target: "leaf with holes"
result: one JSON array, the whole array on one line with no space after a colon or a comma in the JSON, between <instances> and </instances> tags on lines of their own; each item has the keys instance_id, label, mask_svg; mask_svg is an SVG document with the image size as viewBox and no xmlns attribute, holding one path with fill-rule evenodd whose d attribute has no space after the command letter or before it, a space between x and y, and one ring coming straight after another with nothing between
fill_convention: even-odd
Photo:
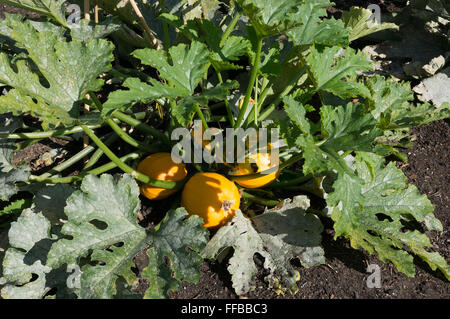
<instances>
[{"instance_id":1,"label":"leaf with holes","mask_svg":"<svg viewBox=\"0 0 450 319\"><path fill-rule=\"evenodd\" d=\"M117 179L105 174L100 177L89 175L84 178L80 190L75 192L68 198L65 210L68 220L63 225L61 233L73 239L61 239L53 244L48 255L48 265L55 268L65 264L76 264L84 257L88 257L91 262L82 266L81 285L79 298L111 298L133 288L138 279L132 270L134 257L141 251L153 245L151 263L146 272L153 274L149 295L155 296L157 290L159 298L165 296L167 291L174 288L177 282L184 280L192 281L198 279L198 267L201 260L196 252L205 244L207 233L201 226L200 220L194 217L184 220L187 214L183 209L169 212L161 224L151 231L147 231L137 224L137 216L140 206L138 185L130 175L124 175ZM161 267L165 256L173 263L161 274L157 267ZM115 285L119 279L125 281L126 285ZM182 243L175 233L184 235Z\"/></svg>"},{"instance_id":2,"label":"leaf with holes","mask_svg":"<svg viewBox=\"0 0 450 319\"><path fill-rule=\"evenodd\" d=\"M262 215L251 218L246 218L239 211L228 225L221 227L204 249L203 256L210 259L216 258L221 251L228 247L234 247L234 253L229 262L228 269L232 276L233 287L238 295L244 294L255 288L253 278L257 271L253 257L257 252L265 259L263 267L270 272L266 279L275 290L279 293L290 290L295 293L298 289L296 283L299 276L290 265L291 259L298 258L304 267L308 268L325 262L323 250L321 246L321 233L323 229L321 222L316 216L309 214L305 211L309 206L309 200L304 196L299 196L291 200L285 200L282 207L264 211Z\"/></svg>"}]
</instances>

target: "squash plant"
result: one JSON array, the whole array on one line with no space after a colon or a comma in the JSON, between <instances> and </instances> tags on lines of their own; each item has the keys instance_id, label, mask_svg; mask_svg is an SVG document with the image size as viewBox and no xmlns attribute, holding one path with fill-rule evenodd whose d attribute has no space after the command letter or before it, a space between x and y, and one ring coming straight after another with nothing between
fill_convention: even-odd
<instances>
[{"instance_id":1,"label":"squash plant","mask_svg":"<svg viewBox=\"0 0 450 319\"><path fill-rule=\"evenodd\" d=\"M203 259L223 259L226 253L234 288L239 295L254 289L255 252L264 257L268 285L279 293L296 292L299 277L289 261L297 257L305 268L326 262L321 244L322 218L332 218L336 237L348 237L353 248L377 254L382 262L392 262L404 275L415 276L414 254L450 279L450 269L443 257L430 250L431 242L425 233L405 227L407 221L423 222L427 230L444 231L429 200L408 182L394 162L406 159L400 149L409 146L409 128L449 117L449 102L437 106L416 102L409 83L373 73L373 63L366 55L350 46L352 41L382 30L399 28L394 24L366 22L372 13L363 8L353 8L339 19L327 18L325 7L333 5L328 0L142 1L96 1L101 13L95 23L82 19L79 24L69 23L65 0L1 0L5 3L41 14L37 20L8 13L1 23L0 81L3 87L0 103L0 177L1 223L8 231L8 245L3 253L1 289L2 298L132 298L138 279L133 258L143 250L150 260L139 276L149 281L146 298L168 298L168 291L178 289L182 281L197 282ZM259 166L255 171L250 164L186 164L187 178L160 178L159 173L177 166L165 161L154 175L152 163L138 164L150 155L170 152L175 143L170 137L175 128L192 128L193 120L200 120L204 128L277 128L283 142L278 145L282 162L277 171L265 176ZM74 140L82 132L92 143L43 174L34 175L30 168L13 162L13 153L51 136ZM141 207L140 188L152 193L167 190L173 205L158 225L150 229L138 224L137 217ZM210 198L223 191L221 187L233 189L230 198L239 197L231 204L215 210L228 216L226 220L211 219L217 228L208 230L204 225ZM77 174L66 176L62 173L75 164L81 166ZM265 206L264 212L247 209L253 202ZM310 199L323 204L324 210L311 209ZM205 186L210 177L220 176L218 183ZM24 117L35 119L32 125L24 125ZM114 144L126 145L115 150ZM116 175L106 173L115 169Z\"/></svg>"}]
</instances>

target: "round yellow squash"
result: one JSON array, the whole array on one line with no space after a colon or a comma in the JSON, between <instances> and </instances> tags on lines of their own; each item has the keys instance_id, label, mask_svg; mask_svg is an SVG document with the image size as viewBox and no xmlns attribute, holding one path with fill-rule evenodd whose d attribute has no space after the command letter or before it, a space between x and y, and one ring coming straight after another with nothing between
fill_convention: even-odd
<instances>
[{"instance_id":1,"label":"round yellow squash","mask_svg":"<svg viewBox=\"0 0 450 319\"><path fill-rule=\"evenodd\" d=\"M270 153L258 153L250 155L250 159L252 159L257 163L251 163L248 158L245 163L239 163L233 170L233 175L239 176L242 175L248 175L260 173L275 167L271 162ZM259 188L267 185L271 183L278 178L281 170L278 170L268 174L262 174L256 177L238 178L234 181L241 186L247 188Z\"/></svg>"},{"instance_id":2,"label":"round yellow squash","mask_svg":"<svg viewBox=\"0 0 450 319\"><path fill-rule=\"evenodd\" d=\"M236 211L240 205L240 194L238 189L234 183L218 173L197 173L185 184L182 195L181 205L186 208L189 215L197 215L203 218L204 222L203 227L210 228L224 225L227 222L234 216Z\"/></svg>"},{"instance_id":3,"label":"round yellow squash","mask_svg":"<svg viewBox=\"0 0 450 319\"><path fill-rule=\"evenodd\" d=\"M177 164L173 162L170 153L156 153L147 157L138 164L137 171L150 177L162 181L181 181L185 179L187 175L187 171L185 167L184 163ZM141 193L150 200L161 200L177 192L177 190L173 190L156 187L151 186L147 184L143 184L140 188Z\"/></svg>"}]
</instances>

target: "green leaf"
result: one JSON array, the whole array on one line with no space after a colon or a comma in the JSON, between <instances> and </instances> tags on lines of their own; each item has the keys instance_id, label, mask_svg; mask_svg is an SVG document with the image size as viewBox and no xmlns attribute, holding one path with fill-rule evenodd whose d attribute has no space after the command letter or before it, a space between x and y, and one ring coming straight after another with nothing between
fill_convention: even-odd
<instances>
[{"instance_id":1,"label":"green leaf","mask_svg":"<svg viewBox=\"0 0 450 319\"><path fill-rule=\"evenodd\" d=\"M110 175L104 175L97 177L90 175L83 179L80 191L76 191L68 198L65 210L68 219L62 228L61 233L72 239L61 239L53 244L48 255L48 265L58 267L64 264L77 264L82 257L86 257L91 261L82 267L80 298L111 298L115 295L124 295L124 291L118 290L120 286L116 284L119 279L123 280L127 283L123 288L130 290L138 280L132 270L134 257L141 251L152 245L153 256L147 272L153 273L158 279L151 283L151 292L158 291L165 295L168 289L172 289L175 281L194 279L185 274L186 270L192 271L192 276L200 276L193 271L198 262L198 255L194 252L205 243L207 235L196 218L185 220L181 219L187 215L184 209L176 212L169 212L164 221L153 230L149 232L137 224L137 216L140 206L138 185L130 175L124 175L116 180ZM164 262L163 256L168 257L172 262L169 270L163 270L164 274L159 274L159 270L153 267L160 267ZM171 281L169 288L164 281ZM185 251L189 246L193 251ZM171 249L179 249L176 254ZM174 270L174 277L170 276Z\"/></svg>"},{"instance_id":2,"label":"green leaf","mask_svg":"<svg viewBox=\"0 0 450 319\"><path fill-rule=\"evenodd\" d=\"M51 234L51 226L48 220L40 213L36 213L31 209L25 209L17 221L12 223L9 232L9 242L11 247L7 250L3 262L3 275L7 282L1 291L2 298L19 299L41 299L53 288L57 288L57 297L62 298L73 297L73 291L67 287L67 279L70 274L61 268L59 269L53 269L45 264L48 251L51 242L53 238ZM33 275L38 277L33 279Z\"/></svg>"},{"instance_id":3,"label":"green leaf","mask_svg":"<svg viewBox=\"0 0 450 319\"><path fill-rule=\"evenodd\" d=\"M118 90L113 92L109 95L108 100L104 105L103 112L110 112L118 107L129 106L138 102L148 102L163 97L169 98L182 97L186 97L194 94L194 90L205 75L210 65L209 58L209 52L205 45L199 42L193 42L190 47L185 44L180 44L170 48L168 53L162 50L144 49L134 51L133 55L141 60L143 64L149 65L155 68L159 71L160 77L168 82L166 85L154 79L150 79L150 85L143 82L136 78L128 78L123 85L130 90Z\"/></svg>"},{"instance_id":4,"label":"green leaf","mask_svg":"<svg viewBox=\"0 0 450 319\"><path fill-rule=\"evenodd\" d=\"M266 210L263 214L250 219L245 217L239 211L230 223L220 228L204 249L202 254L207 258L213 259L226 248L233 247L235 252L229 261L228 269L232 276L233 287L238 295L245 294L254 288L254 275L258 272L253 257L257 252L265 259L264 266L270 273L266 279L279 293L288 290L294 293L298 289L296 283L299 276L290 265L290 261L295 258L299 258L303 266L308 268L325 262L323 249L320 245L321 241L321 233L323 228L318 218L305 212L309 205L309 200L304 196L299 196L291 200L285 200L282 207L277 209Z\"/></svg>"},{"instance_id":5,"label":"green leaf","mask_svg":"<svg viewBox=\"0 0 450 319\"><path fill-rule=\"evenodd\" d=\"M433 215L434 208L425 195L420 195L416 187L412 185L407 186L407 179L401 171L395 167L395 163L392 162L385 166L383 157L372 155L376 166L370 169L366 161L362 161L357 157L351 166L360 178L356 179L341 173L333 185L334 191L326 196L327 203L332 211L331 216L334 222L335 237L343 236L349 238L352 248L363 248L371 254L376 252L380 260L384 262L392 262L400 272L412 277L415 272L413 258L405 249L407 249L427 262L434 271L438 267L450 281L450 268L443 257L435 252L430 252L426 249L433 246L426 235L417 230L409 230L404 228L403 222L414 220L425 223L427 229L443 232L442 224Z\"/></svg>"},{"instance_id":6,"label":"green leaf","mask_svg":"<svg viewBox=\"0 0 450 319\"><path fill-rule=\"evenodd\" d=\"M301 14L310 7L317 8L320 6L327 6L331 3L327 0L306 0L302 1L294 0L281 0L277 1L265 0L237 0L236 2L242 7L244 14L248 16L259 36L266 37L282 33L299 26L304 20Z\"/></svg>"},{"instance_id":7,"label":"green leaf","mask_svg":"<svg viewBox=\"0 0 450 319\"><path fill-rule=\"evenodd\" d=\"M205 76L209 66L208 58L209 54L207 47L203 44L199 42L192 42L190 47L185 44L181 44L172 47L168 50L168 54L164 51L159 50L143 49L137 50L132 54L141 60L143 64L151 66L155 68L159 71L161 77L183 92L187 92L184 95L192 94L202 78Z\"/></svg>"},{"instance_id":8,"label":"green leaf","mask_svg":"<svg viewBox=\"0 0 450 319\"><path fill-rule=\"evenodd\" d=\"M66 216L64 213L64 209L66 202L69 197L75 190L73 187L67 184L58 184L54 185L48 185L40 188L35 195L33 199L35 206L37 211L41 212L52 224L60 224L61 220L65 220Z\"/></svg>"},{"instance_id":9,"label":"green leaf","mask_svg":"<svg viewBox=\"0 0 450 319\"><path fill-rule=\"evenodd\" d=\"M171 111L173 116L177 119L178 123L185 127L189 125L193 118L195 111L193 107L195 103L203 106L207 106L210 100L219 100L221 101L226 99L228 95L230 90L238 88L238 81L233 81L227 80L227 82L220 84L197 95L193 96L188 96L180 100Z\"/></svg>"},{"instance_id":10,"label":"green leaf","mask_svg":"<svg viewBox=\"0 0 450 319\"><path fill-rule=\"evenodd\" d=\"M341 20L329 19L321 19L327 16L327 12L325 7L330 5L329 0L323 0L321 1L306 1L304 5L302 5L298 15L301 19L302 25L287 32L288 36L296 46L317 44L328 45L341 45L346 46L349 44L348 31Z\"/></svg>"},{"instance_id":11,"label":"green leaf","mask_svg":"<svg viewBox=\"0 0 450 319\"><path fill-rule=\"evenodd\" d=\"M175 98L183 95L187 92L182 92L179 88L168 86L154 79L150 79L151 85L144 82L137 78L127 78L123 84L129 90L117 90L110 93L107 100L103 105L103 113L109 113L117 109L124 109L138 102L148 102L156 100L162 97L169 98Z\"/></svg>"},{"instance_id":12,"label":"green leaf","mask_svg":"<svg viewBox=\"0 0 450 319\"><path fill-rule=\"evenodd\" d=\"M90 175L83 179L80 191L76 191L68 198L65 210L68 220L62 228L61 233L73 237L72 239L61 239L53 244L48 255L48 265L55 268L65 264L76 264L79 258L87 256L90 250L94 250L90 257L92 261L103 261L104 265L85 265L82 270L80 298L110 298L116 294L114 284L119 276L124 277L130 285L137 279L131 270L132 259L141 247L143 241L146 237L145 230L137 224L136 217L140 208L139 193L139 188L131 176L127 175L115 182L111 175L103 175L99 178ZM103 229L96 227L91 221L96 220L106 224L107 228ZM119 247L113 245L124 244Z\"/></svg>"},{"instance_id":13,"label":"green leaf","mask_svg":"<svg viewBox=\"0 0 450 319\"><path fill-rule=\"evenodd\" d=\"M62 25L67 26L65 15L66 9L65 0L3 0L2 3L13 6L22 8L26 10L35 12L52 18Z\"/></svg>"},{"instance_id":14,"label":"green leaf","mask_svg":"<svg viewBox=\"0 0 450 319\"><path fill-rule=\"evenodd\" d=\"M94 39L98 39L106 37L112 33L120 29L120 21L114 17L107 17L106 19L98 23L96 23L86 20L80 20L80 24L74 24L71 28L71 36L73 40L85 42L89 42Z\"/></svg>"},{"instance_id":15,"label":"green leaf","mask_svg":"<svg viewBox=\"0 0 450 319\"><path fill-rule=\"evenodd\" d=\"M221 47L220 43L223 35L223 31L208 20L204 19L196 19L190 20L185 23L183 21L180 17L168 14L162 14L159 18L169 23L178 29L191 41L199 41L206 44L211 53L210 59L215 69L219 71L237 69L241 69L242 67L233 63L233 61L237 61L242 56L248 53L251 46L250 41L240 36L229 36Z\"/></svg>"},{"instance_id":16,"label":"green leaf","mask_svg":"<svg viewBox=\"0 0 450 319\"><path fill-rule=\"evenodd\" d=\"M77 41L61 41L57 34L50 31L44 31L38 32L28 21L22 22L8 16L6 23L12 30L9 37L26 50L28 59L20 59L13 62L6 53L0 53L0 82L14 88L5 96L0 96L0 112L11 111L16 114L30 113L42 119L46 127L50 124L56 125L60 123L69 124L77 119L81 100L90 91L96 92L103 86L103 80L97 78L100 74L108 71L111 67L113 44L103 39L93 40L88 43ZM29 59L39 69L39 73L33 72Z\"/></svg>"},{"instance_id":17,"label":"green leaf","mask_svg":"<svg viewBox=\"0 0 450 319\"><path fill-rule=\"evenodd\" d=\"M13 202L4 208L0 211L0 218L1 216L10 215L17 215L21 213L24 209L29 208L30 208L32 204L32 200L30 199L20 199Z\"/></svg>"},{"instance_id":18,"label":"green leaf","mask_svg":"<svg viewBox=\"0 0 450 319\"><path fill-rule=\"evenodd\" d=\"M379 24L375 19L368 21L372 14L370 10L363 8L355 7L351 7L349 11L344 11L342 14L342 20L350 31L349 38L350 41L353 41L357 39L368 35L377 32L387 29L394 29L398 30L399 28L396 24L392 23L383 23Z\"/></svg>"},{"instance_id":19,"label":"green leaf","mask_svg":"<svg viewBox=\"0 0 450 319\"><path fill-rule=\"evenodd\" d=\"M362 104L356 103L349 103L345 106L336 107L324 106L320 109L321 115L323 131L326 132L327 139L322 145L322 147L336 152L341 151L357 150L364 151L371 151L373 148L373 143L376 137L382 135L382 131L376 128L377 123L371 114L366 114Z\"/></svg>"},{"instance_id":20,"label":"green leaf","mask_svg":"<svg viewBox=\"0 0 450 319\"><path fill-rule=\"evenodd\" d=\"M342 49L340 46L320 48L313 46L309 55L306 59L308 65L317 91L326 91L342 98L348 98L355 97L359 95L364 96L371 95L365 86L357 81L356 75L356 71L367 71L372 69L372 62L361 52L355 52L352 48Z\"/></svg>"},{"instance_id":21,"label":"green leaf","mask_svg":"<svg viewBox=\"0 0 450 319\"><path fill-rule=\"evenodd\" d=\"M366 85L370 92L370 97L366 99L365 104L371 112L374 117L379 121L379 126L384 129L394 129L406 127L411 127L430 123L430 122L450 117L450 103L442 103L439 107L435 107L427 103L414 103L414 95L411 89L409 82L397 82L392 79L385 80L382 76L376 76L366 79Z\"/></svg>"},{"instance_id":22,"label":"green leaf","mask_svg":"<svg viewBox=\"0 0 450 319\"><path fill-rule=\"evenodd\" d=\"M0 200L5 201L9 200L10 197L16 194L19 190L17 183L27 181L30 174L30 167L17 167L12 163L13 159L13 153L15 149L14 143L4 139L0 139ZM0 133L11 133L21 126L21 120L15 117L10 116L10 113L6 114L0 114Z\"/></svg>"},{"instance_id":23,"label":"green leaf","mask_svg":"<svg viewBox=\"0 0 450 319\"><path fill-rule=\"evenodd\" d=\"M286 112L291 120L299 127L304 135L298 137L297 143L302 149L305 159L305 163L303 169L305 174L311 173L315 174L320 172L325 173L330 170L335 170L353 175L344 160L340 155L344 151L367 151L371 152L375 151L376 138L384 133L376 127L377 123L371 114L366 114L362 105L358 103L349 103L345 106L334 107L326 106L322 106L321 111L321 115L322 135L323 139L316 141L311 131L312 124L306 117L306 111L303 105L297 102L288 96L284 100Z\"/></svg>"},{"instance_id":24,"label":"green leaf","mask_svg":"<svg viewBox=\"0 0 450 319\"><path fill-rule=\"evenodd\" d=\"M168 298L167 291L179 289L181 280L194 283L198 281L200 277L199 267L203 261L199 254L206 244L208 240L208 231L202 227L204 221L196 215L186 220L187 212L183 207L176 210L169 211L164 219L149 235L154 246L147 251L149 258L149 266L143 270L142 274L143 278L150 280L150 286L145 294L144 298ZM168 259L169 265L165 262L165 258Z\"/></svg>"},{"instance_id":25,"label":"green leaf","mask_svg":"<svg viewBox=\"0 0 450 319\"><path fill-rule=\"evenodd\" d=\"M394 110L409 109L409 101L413 101L414 96L409 82L398 82L393 79L386 80L385 78L379 75L374 76L366 79L366 85L370 92L370 97L365 102L375 119L380 119L380 116L387 111L393 112Z\"/></svg>"}]
</instances>

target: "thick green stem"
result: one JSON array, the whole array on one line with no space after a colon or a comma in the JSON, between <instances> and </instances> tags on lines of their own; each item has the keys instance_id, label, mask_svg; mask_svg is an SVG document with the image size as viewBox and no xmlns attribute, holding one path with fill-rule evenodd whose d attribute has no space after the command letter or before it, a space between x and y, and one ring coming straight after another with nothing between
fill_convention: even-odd
<instances>
[{"instance_id":1,"label":"thick green stem","mask_svg":"<svg viewBox=\"0 0 450 319\"><path fill-rule=\"evenodd\" d=\"M34 144L42 140L43 139L28 139L16 145L16 147L15 152L16 152Z\"/></svg>"},{"instance_id":2,"label":"thick green stem","mask_svg":"<svg viewBox=\"0 0 450 319\"><path fill-rule=\"evenodd\" d=\"M99 147L90 158L83 169L84 170L88 169L92 167L97 163L104 153ZM108 147L119 139L119 136L115 134L113 134L110 138L105 141L105 145L109 146Z\"/></svg>"},{"instance_id":3,"label":"thick green stem","mask_svg":"<svg viewBox=\"0 0 450 319\"><path fill-rule=\"evenodd\" d=\"M30 176L30 180L33 181L47 183L55 184L62 183L70 183L82 180L85 176L90 175L99 175L104 173L117 167L117 166L114 162L110 162L106 164L94 169L88 171L84 171L77 175L65 177L57 178L53 178L37 176ZM142 155L139 153L131 153L120 158L121 162L126 162L138 158Z\"/></svg>"},{"instance_id":4,"label":"thick green stem","mask_svg":"<svg viewBox=\"0 0 450 319\"><path fill-rule=\"evenodd\" d=\"M262 46L263 42L263 38L262 37L258 39L258 40L255 59L252 71L246 93L241 110L240 111L236 122L234 128L240 128L243 123L245 114L246 114L250 99L251 95L259 69L259 65L260 63Z\"/></svg>"},{"instance_id":5,"label":"thick green stem","mask_svg":"<svg viewBox=\"0 0 450 319\"><path fill-rule=\"evenodd\" d=\"M308 175L303 176L289 180L290 181L278 182L274 182L269 185L268 185L263 188L278 188L280 189L286 187L294 186L300 184L302 184L312 179L312 175L308 174Z\"/></svg>"},{"instance_id":6,"label":"thick green stem","mask_svg":"<svg viewBox=\"0 0 450 319\"><path fill-rule=\"evenodd\" d=\"M49 171L39 176L39 178L46 178L51 177L51 176L61 172L77 163L78 162L83 159L88 155L96 149L95 145L89 145L73 156L72 157L53 168ZM105 142L106 144L110 143L114 135L112 135L108 137L108 138Z\"/></svg>"},{"instance_id":7,"label":"thick green stem","mask_svg":"<svg viewBox=\"0 0 450 319\"><path fill-rule=\"evenodd\" d=\"M169 145L170 145L170 142L167 136L156 129L134 118L119 111L114 111L112 115L115 118L134 127L144 133L150 134L151 135L161 140L164 144Z\"/></svg>"},{"instance_id":8,"label":"thick green stem","mask_svg":"<svg viewBox=\"0 0 450 319\"><path fill-rule=\"evenodd\" d=\"M303 76L307 69L306 67L303 67L291 80L282 92L278 94L272 103L260 114L259 119L261 121L265 120L276 108L282 101L284 97L288 95L297 84L301 77Z\"/></svg>"},{"instance_id":9,"label":"thick green stem","mask_svg":"<svg viewBox=\"0 0 450 319\"><path fill-rule=\"evenodd\" d=\"M133 138L121 129L119 125L115 123L112 119L108 119L106 120L108 124L119 137L124 141L130 145L144 151L151 153L155 153L159 151L159 148L154 146L148 145L138 141Z\"/></svg>"},{"instance_id":10,"label":"thick green stem","mask_svg":"<svg viewBox=\"0 0 450 319\"><path fill-rule=\"evenodd\" d=\"M194 103L193 107L200 119L201 119L203 127L205 130L209 128L209 127L200 107L198 103Z\"/></svg>"},{"instance_id":11,"label":"thick green stem","mask_svg":"<svg viewBox=\"0 0 450 319\"><path fill-rule=\"evenodd\" d=\"M81 125L84 131L98 147L102 149L106 156L117 165L120 169L126 173L131 175L142 183L149 184L150 186L163 188L168 189L173 189L181 187L185 183L181 182L176 182L162 181L151 178L135 170L131 167L126 164L122 161L96 136L94 132L85 125Z\"/></svg>"},{"instance_id":12,"label":"thick green stem","mask_svg":"<svg viewBox=\"0 0 450 319\"><path fill-rule=\"evenodd\" d=\"M275 206L279 204L280 202L281 201L273 200L269 200L253 195L246 192L242 192L242 198L247 199L253 202L266 206Z\"/></svg>"},{"instance_id":13,"label":"thick green stem","mask_svg":"<svg viewBox=\"0 0 450 319\"><path fill-rule=\"evenodd\" d=\"M223 47L226 41L230 35L233 31L242 14L240 13L236 13L236 15L235 15L223 34L220 43L220 47Z\"/></svg>"},{"instance_id":14,"label":"thick green stem","mask_svg":"<svg viewBox=\"0 0 450 319\"><path fill-rule=\"evenodd\" d=\"M222 102L224 102L226 109L228 117L229 122L232 127L234 127L235 124L234 117L231 110L229 103L227 99L226 99ZM216 71L219 82L220 83L222 84L223 83L223 79L221 73L216 68Z\"/></svg>"},{"instance_id":15,"label":"thick green stem","mask_svg":"<svg viewBox=\"0 0 450 319\"><path fill-rule=\"evenodd\" d=\"M70 135L76 133L82 132L83 130L80 125L75 127L67 129L63 129L53 130L42 132L37 132L15 133L0 133L0 138L7 139L43 139L51 137L56 137L64 135ZM89 125L88 128L93 129L99 128L103 125L100 124L98 125Z\"/></svg>"}]
</instances>

